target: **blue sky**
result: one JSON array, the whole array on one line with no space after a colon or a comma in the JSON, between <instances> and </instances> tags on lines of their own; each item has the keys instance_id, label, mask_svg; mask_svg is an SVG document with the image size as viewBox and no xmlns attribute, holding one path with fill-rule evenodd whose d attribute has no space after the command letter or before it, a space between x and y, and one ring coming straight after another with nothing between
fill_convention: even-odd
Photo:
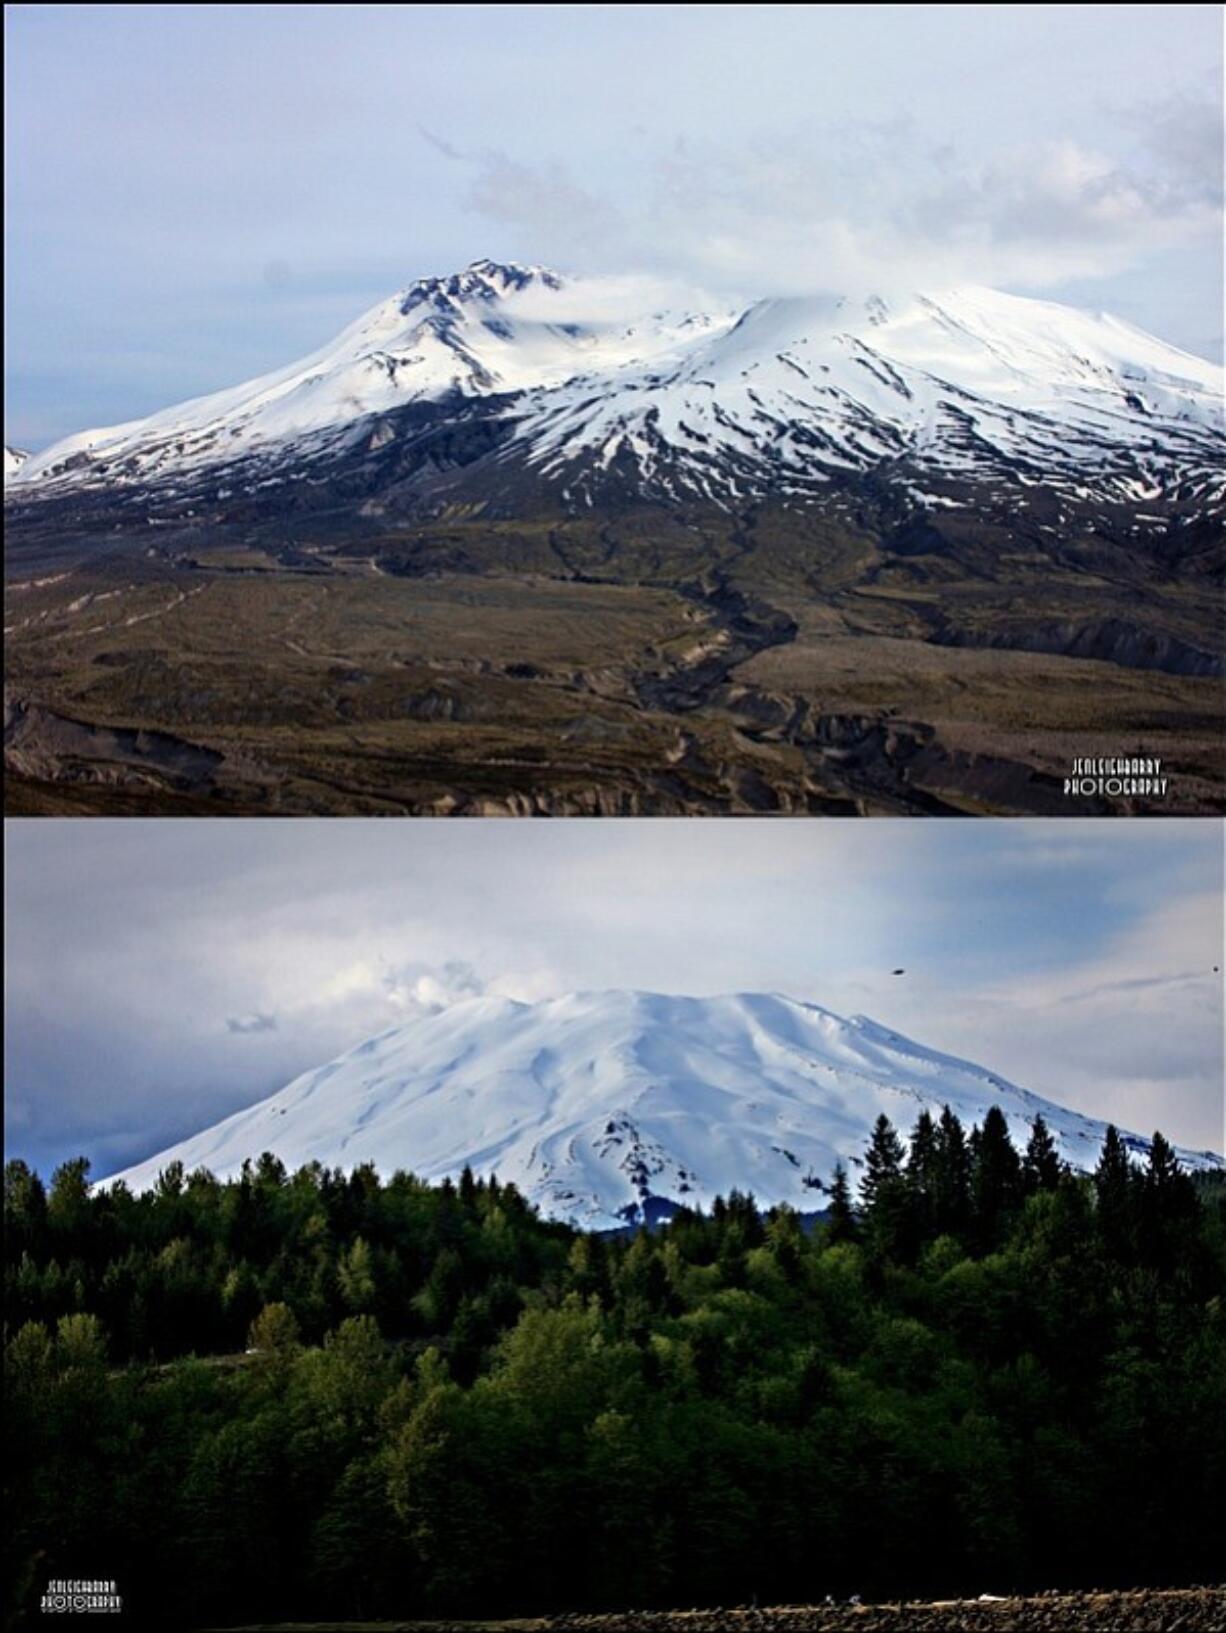
<instances>
[{"instance_id":1,"label":"blue sky","mask_svg":"<svg viewBox=\"0 0 1226 1633\"><path fill-rule=\"evenodd\" d=\"M6 1146L43 1167L83 1150L99 1175L161 1150L422 1007L482 989L530 999L579 988L630 987L699 994L770 989L882 1021L930 1046L974 1060L1040 1094L1145 1133L1157 1126L1183 1145L1223 1148L1223 913L1222 824L1211 820L1037 822L600 821L551 824L512 823L42 821L7 822Z\"/></svg>"},{"instance_id":2,"label":"blue sky","mask_svg":"<svg viewBox=\"0 0 1226 1633\"><path fill-rule=\"evenodd\" d=\"M1215 6L90 6L16 5L6 8L6 440L34 448L83 427L130 418L291 361L414 276L456 268L481 255L549 262L573 271L644 272L733 296L978 280L1112 310L1204 356L1221 351L1221 9Z\"/></svg>"}]
</instances>

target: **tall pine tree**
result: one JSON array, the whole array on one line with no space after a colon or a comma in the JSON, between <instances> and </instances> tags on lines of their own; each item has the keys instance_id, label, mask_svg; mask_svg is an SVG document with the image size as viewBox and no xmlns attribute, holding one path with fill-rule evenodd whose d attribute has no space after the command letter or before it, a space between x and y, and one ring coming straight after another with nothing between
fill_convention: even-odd
<instances>
[{"instance_id":1,"label":"tall pine tree","mask_svg":"<svg viewBox=\"0 0 1226 1633\"><path fill-rule=\"evenodd\" d=\"M1058 1155L1054 1140L1041 1114L1035 1117L1022 1164L1022 1180L1024 1193L1028 1195L1041 1191L1055 1190L1059 1184L1063 1166Z\"/></svg>"},{"instance_id":2,"label":"tall pine tree","mask_svg":"<svg viewBox=\"0 0 1226 1633\"><path fill-rule=\"evenodd\" d=\"M980 1251L989 1252L999 1245L1020 1198L1021 1184L1021 1164L1010 1137L1006 1120L999 1107L993 1105L988 1110L974 1142L972 1161L972 1215L974 1232Z\"/></svg>"},{"instance_id":3,"label":"tall pine tree","mask_svg":"<svg viewBox=\"0 0 1226 1633\"><path fill-rule=\"evenodd\" d=\"M859 1227L853 1205L845 1167L841 1161L836 1164L830 1186L826 1225L827 1239L832 1244L856 1241L859 1236Z\"/></svg>"},{"instance_id":4,"label":"tall pine tree","mask_svg":"<svg viewBox=\"0 0 1226 1633\"><path fill-rule=\"evenodd\" d=\"M1161 1272L1169 1273L1186 1252L1197 1212L1195 1192L1191 1180L1182 1170L1171 1146L1160 1132L1154 1132L1146 1168L1140 1183L1139 1197L1140 1251L1146 1261Z\"/></svg>"},{"instance_id":5,"label":"tall pine tree","mask_svg":"<svg viewBox=\"0 0 1226 1633\"><path fill-rule=\"evenodd\" d=\"M1098 1232L1102 1246L1109 1257L1121 1262L1131 1256L1137 1233L1138 1181L1122 1141L1114 1125L1108 1125L1101 1154L1094 1176Z\"/></svg>"},{"instance_id":6,"label":"tall pine tree","mask_svg":"<svg viewBox=\"0 0 1226 1633\"><path fill-rule=\"evenodd\" d=\"M894 1256L900 1250L906 1207L906 1194L903 1170L904 1147L890 1120L882 1113L876 1121L866 1154L860 1189L862 1209L868 1241L885 1256Z\"/></svg>"},{"instance_id":7,"label":"tall pine tree","mask_svg":"<svg viewBox=\"0 0 1226 1633\"><path fill-rule=\"evenodd\" d=\"M926 1109L920 1113L910 1137L908 1158L904 1175L905 1201L905 1217L903 1223L903 1249L908 1260L912 1260L925 1242L931 1238L936 1212L936 1196L938 1172L938 1137L931 1115Z\"/></svg>"},{"instance_id":8,"label":"tall pine tree","mask_svg":"<svg viewBox=\"0 0 1226 1633\"><path fill-rule=\"evenodd\" d=\"M934 1227L938 1233L961 1238L968 1227L970 1211L970 1158L962 1124L947 1104L938 1121L935 1160L935 1210Z\"/></svg>"}]
</instances>

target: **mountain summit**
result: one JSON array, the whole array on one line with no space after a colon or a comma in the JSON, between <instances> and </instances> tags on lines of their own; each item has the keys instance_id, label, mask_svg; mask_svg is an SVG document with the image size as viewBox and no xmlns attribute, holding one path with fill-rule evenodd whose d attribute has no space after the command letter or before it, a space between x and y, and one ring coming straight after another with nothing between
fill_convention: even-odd
<instances>
[{"instance_id":1,"label":"mountain summit","mask_svg":"<svg viewBox=\"0 0 1226 1633\"><path fill-rule=\"evenodd\" d=\"M127 424L75 434L5 472L10 496L23 499L156 488L163 497L235 504L291 483L341 481L347 493L395 492L403 504L478 503L508 510L554 505L573 511L615 501L817 504L867 481L888 484L909 504L967 508L976 489L1007 493L1023 509L1040 486L1071 507L1090 502L1130 506L1144 518L1163 506L1208 507L1222 499L1222 370L1110 317L974 287L884 299L830 295L760 301L742 310L661 310L626 282L565 278L545 268L478 260L458 274L420 279L365 314L328 345L286 369Z\"/></svg>"},{"instance_id":2,"label":"mountain summit","mask_svg":"<svg viewBox=\"0 0 1226 1633\"><path fill-rule=\"evenodd\" d=\"M948 1104L969 1128L994 1104L1003 1111L1016 1143L1024 1144L1036 1113L1044 1116L1066 1161L1085 1170L1097 1161L1106 1125L1040 1098L971 1063L933 1051L863 1017L848 1018L772 993L699 998L613 991L575 994L530 1004L494 997L477 997L386 1031L295 1081L273 1096L115 1176L136 1190L148 1188L172 1160L228 1178L267 1150L293 1168L312 1161L347 1168L369 1161L385 1174L400 1167L435 1181L464 1169L514 1182L545 1214L596 1229L644 1220L679 1204L704 1207L736 1188L770 1204L817 1210L837 1160L848 1163L854 1177L873 1123L883 1111L904 1133L924 1108L936 1115ZM1179 1154L1189 1167L1223 1167L1213 1152ZM1138 1154L1148 1142L1125 1136Z\"/></svg>"}]
</instances>

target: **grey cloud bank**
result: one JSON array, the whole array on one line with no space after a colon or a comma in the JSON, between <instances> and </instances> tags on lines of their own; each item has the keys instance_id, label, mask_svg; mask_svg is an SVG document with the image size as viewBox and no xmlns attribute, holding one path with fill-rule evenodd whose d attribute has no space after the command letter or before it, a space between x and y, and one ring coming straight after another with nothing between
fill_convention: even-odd
<instances>
[{"instance_id":1,"label":"grey cloud bank","mask_svg":"<svg viewBox=\"0 0 1226 1633\"><path fill-rule=\"evenodd\" d=\"M1222 826L1199 821L966 824L935 821L850 825L806 821L533 823L229 823L21 821L7 824L6 1120L9 1151L45 1166L83 1150L101 1174L137 1160L269 1093L296 1075L399 1020L484 989L530 999L577 988L630 987L701 994L776 989L847 1014L863 1012L936 1048L965 1056L1055 1100L1147 1132L1157 1125L1182 1144L1222 1151Z\"/></svg>"},{"instance_id":2,"label":"grey cloud bank","mask_svg":"<svg viewBox=\"0 0 1226 1633\"><path fill-rule=\"evenodd\" d=\"M315 347L371 303L420 274L458 267L480 255L551 261L576 271L655 273L746 297L804 289L919 286L970 278L1110 309L1192 350L1210 354L1221 347L1221 11L1213 6L486 7L36 6L7 9L7 439L31 445L247 378Z\"/></svg>"}]
</instances>

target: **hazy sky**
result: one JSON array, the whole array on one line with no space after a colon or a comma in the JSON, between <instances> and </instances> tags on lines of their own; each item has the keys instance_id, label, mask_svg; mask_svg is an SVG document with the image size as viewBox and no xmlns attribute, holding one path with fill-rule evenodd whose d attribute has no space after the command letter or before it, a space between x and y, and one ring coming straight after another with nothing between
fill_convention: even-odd
<instances>
[{"instance_id":1,"label":"hazy sky","mask_svg":"<svg viewBox=\"0 0 1226 1633\"><path fill-rule=\"evenodd\" d=\"M454 269L481 255L552 263L565 270L648 273L740 298L780 292L922 287L970 278L1113 310L1187 348L1211 356L1221 349L1221 9L1215 5L64 6L6 7L6 440L35 447L75 430L136 416L293 360L415 276Z\"/></svg>"},{"instance_id":2,"label":"hazy sky","mask_svg":"<svg viewBox=\"0 0 1226 1633\"><path fill-rule=\"evenodd\" d=\"M935 1048L968 1057L1023 1086L1143 1133L1158 1126L1180 1143L1223 1150L1222 873L1222 824L1214 821L702 821L124 822L39 819L7 822L6 1147L43 1167L72 1153L89 1154L99 1175L135 1161L261 1097L403 1016L484 989L530 999L577 988L634 987L695 994L775 989L846 1014L865 1013Z\"/></svg>"}]
</instances>

